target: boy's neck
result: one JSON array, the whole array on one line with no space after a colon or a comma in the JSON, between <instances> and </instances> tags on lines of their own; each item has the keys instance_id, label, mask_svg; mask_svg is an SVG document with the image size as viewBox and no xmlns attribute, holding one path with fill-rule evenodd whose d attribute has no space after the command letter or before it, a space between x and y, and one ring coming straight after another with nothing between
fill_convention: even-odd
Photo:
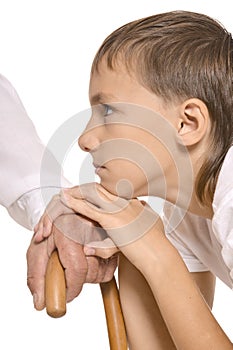
<instances>
[{"instance_id":1,"label":"boy's neck","mask_svg":"<svg viewBox=\"0 0 233 350\"><path fill-rule=\"evenodd\" d=\"M171 174L166 178L168 186L166 200L185 210L186 210L194 214L208 219L212 219L213 215L213 209L211 201L205 205L201 204L198 198L195 191L195 186L194 186L196 178L195 172L193 178L188 179L188 175L184 182L179 186L175 183L173 181L169 181L169 176L171 179L176 177Z\"/></svg>"}]
</instances>

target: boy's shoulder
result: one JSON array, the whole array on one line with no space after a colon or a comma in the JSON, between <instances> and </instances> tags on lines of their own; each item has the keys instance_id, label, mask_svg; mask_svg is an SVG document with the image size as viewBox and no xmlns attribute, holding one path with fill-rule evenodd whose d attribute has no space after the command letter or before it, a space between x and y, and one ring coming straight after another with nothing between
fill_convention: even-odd
<instances>
[{"instance_id":1,"label":"boy's shoulder","mask_svg":"<svg viewBox=\"0 0 233 350\"><path fill-rule=\"evenodd\" d=\"M232 145L227 153L220 171L217 183L213 201L213 207L214 211L216 211L220 204L223 202L229 201L230 197L233 202L233 183L232 179L233 159L233 147Z\"/></svg>"}]
</instances>

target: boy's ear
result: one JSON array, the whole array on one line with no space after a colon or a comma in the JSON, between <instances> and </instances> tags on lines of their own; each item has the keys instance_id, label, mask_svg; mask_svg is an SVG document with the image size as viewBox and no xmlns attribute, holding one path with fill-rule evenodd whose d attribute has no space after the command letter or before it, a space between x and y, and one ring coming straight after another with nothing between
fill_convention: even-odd
<instances>
[{"instance_id":1,"label":"boy's ear","mask_svg":"<svg viewBox=\"0 0 233 350\"><path fill-rule=\"evenodd\" d=\"M200 100L196 98L185 100L180 107L180 111L178 121L178 125L177 127L179 136L182 140L183 144L186 146L191 146L201 141L206 134L208 129L209 121L209 113L205 103Z\"/></svg>"}]
</instances>

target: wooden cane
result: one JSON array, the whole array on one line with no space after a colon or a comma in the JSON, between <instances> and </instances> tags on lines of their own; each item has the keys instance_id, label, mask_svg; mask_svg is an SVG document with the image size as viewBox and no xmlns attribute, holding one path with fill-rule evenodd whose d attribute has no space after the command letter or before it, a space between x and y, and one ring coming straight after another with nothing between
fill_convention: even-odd
<instances>
[{"instance_id":1,"label":"wooden cane","mask_svg":"<svg viewBox=\"0 0 233 350\"><path fill-rule=\"evenodd\" d=\"M45 298L46 310L48 315L55 318L62 317L66 312L66 287L64 270L61 264L57 251L55 250L52 254L49 260L47 267L45 281Z\"/></svg>"},{"instance_id":2,"label":"wooden cane","mask_svg":"<svg viewBox=\"0 0 233 350\"><path fill-rule=\"evenodd\" d=\"M127 341L124 321L121 307L118 289L116 283L115 277L113 277L111 281L104 283L100 283L100 287L102 295L105 311L106 320L107 324L108 331L108 335L110 347L111 350L126 350L128 349L127 345Z\"/></svg>"},{"instance_id":3,"label":"wooden cane","mask_svg":"<svg viewBox=\"0 0 233 350\"><path fill-rule=\"evenodd\" d=\"M127 350L127 340L123 316L121 308L119 294L115 278L114 276L110 282L100 283L100 287L104 305L110 348L110 350ZM46 310L49 316L56 318L63 316L66 312L66 287L64 271L59 259L57 251L54 251L49 260L46 273L45 284L45 294Z\"/></svg>"}]
</instances>

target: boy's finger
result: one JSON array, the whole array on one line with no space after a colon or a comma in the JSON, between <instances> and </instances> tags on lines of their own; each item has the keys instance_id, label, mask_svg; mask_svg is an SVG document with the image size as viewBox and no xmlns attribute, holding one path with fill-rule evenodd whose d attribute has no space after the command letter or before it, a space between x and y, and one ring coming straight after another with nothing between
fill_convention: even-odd
<instances>
[{"instance_id":1,"label":"boy's finger","mask_svg":"<svg viewBox=\"0 0 233 350\"><path fill-rule=\"evenodd\" d=\"M99 209L103 210L109 213L115 213L122 210L128 205L128 201L122 198L113 195L106 191L101 185L94 183L90 183L79 186L77 186L71 189L65 190L63 193L64 200L64 204L70 207L70 202L71 204L70 196L75 200L84 200L90 204L95 206ZM72 201L73 205L75 205L75 201ZM73 209L75 207L71 207Z\"/></svg>"},{"instance_id":2,"label":"boy's finger","mask_svg":"<svg viewBox=\"0 0 233 350\"><path fill-rule=\"evenodd\" d=\"M119 249L118 249L110 238L106 238L105 240L101 241L97 241L91 242L84 246L84 251L85 255L93 255L98 256L104 259L110 258L112 256L118 252L119 252Z\"/></svg>"},{"instance_id":3,"label":"boy's finger","mask_svg":"<svg viewBox=\"0 0 233 350\"><path fill-rule=\"evenodd\" d=\"M99 222L99 213L97 210L98 208L93 205L94 204L88 203L85 200L74 198L70 195L69 194L65 194L65 200L68 206L76 212L85 216L95 221Z\"/></svg>"}]
</instances>

